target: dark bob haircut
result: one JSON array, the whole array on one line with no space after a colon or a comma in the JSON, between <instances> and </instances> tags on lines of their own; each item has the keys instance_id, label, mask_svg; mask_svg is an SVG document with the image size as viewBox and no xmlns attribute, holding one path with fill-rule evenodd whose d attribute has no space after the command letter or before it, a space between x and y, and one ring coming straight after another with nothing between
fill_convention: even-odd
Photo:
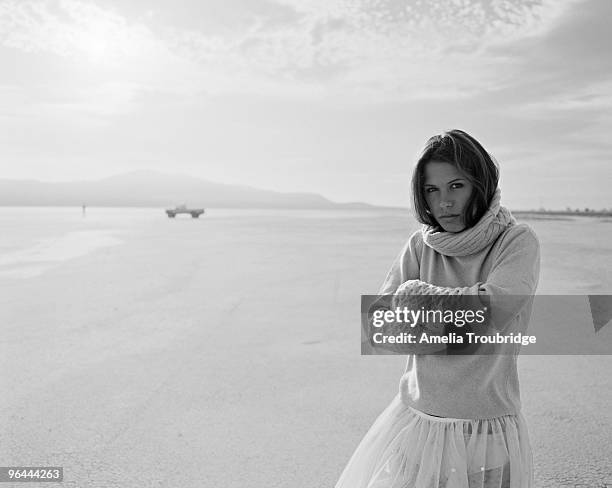
<instances>
[{"instance_id":1,"label":"dark bob haircut","mask_svg":"<svg viewBox=\"0 0 612 488\"><path fill-rule=\"evenodd\" d=\"M473 184L472 194L465 207L463 218L467 228L474 226L488 209L498 185L499 177L499 166L478 141L464 131L454 129L432 137L427 142L415 166L412 177L412 186L413 206L416 219L422 223L440 229L442 228L435 219L427 204L424 191L425 169L426 164L431 161L451 163Z\"/></svg>"}]
</instances>

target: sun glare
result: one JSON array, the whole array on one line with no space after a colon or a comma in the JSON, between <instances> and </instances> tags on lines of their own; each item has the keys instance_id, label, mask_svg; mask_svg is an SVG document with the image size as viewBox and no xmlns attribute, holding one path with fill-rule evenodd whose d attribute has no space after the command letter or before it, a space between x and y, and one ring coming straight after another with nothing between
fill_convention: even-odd
<instances>
[{"instance_id":1,"label":"sun glare","mask_svg":"<svg viewBox=\"0 0 612 488\"><path fill-rule=\"evenodd\" d=\"M97 34L85 34L82 39L81 49L94 60L99 60L106 57L110 54L110 42L103 35Z\"/></svg>"},{"instance_id":2,"label":"sun glare","mask_svg":"<svg viewBox=\"0 0 612 488\"><path fill-rule=\"evenodd\" d=\"M125 31L124 26L102 21L93 20L83 24L75 36L75 48L81 52L91 60L97 62L108 62L114 60L129 48L128 41L129 37Z\"/></svg>"}]
</instances>

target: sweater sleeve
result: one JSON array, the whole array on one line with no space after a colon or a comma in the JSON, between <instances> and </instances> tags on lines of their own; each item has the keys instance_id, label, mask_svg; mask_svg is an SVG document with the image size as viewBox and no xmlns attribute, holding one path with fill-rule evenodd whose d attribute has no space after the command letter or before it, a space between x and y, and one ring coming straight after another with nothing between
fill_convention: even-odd
<instances>
[{"instance_id":1,"label":"sweater sleeve","mask_svg":"<svg viewBox=\"0 0 612 488\"><path fill-rule=\"evenodd\" d=\"M423 242L420 231L416 231L410 238L393 263L378 293L378 297L369 308L367 318L367 325L369 342L362 345L362 350L380 353L409 354L426 354L445 353L447 347L443 344L401 343L397 344L393 343L375 344L372 340L375 332L379 332L386 336L391 336L405 332L412 333L419 337L424 332L430 335L442 335L445 327L439 323L430 322L425 325L421 322L412 327L404 322L386 321L377 327L373 326L373 314L377 311L395 310L399 307L408 306L408 301L412 302L408 308L418 309L426 301L431 309L432 300L445 300L437 295L451 294L451 290L429 284L420 280L420 265ZM477 286L466 288L452 289L454 295L463 293L477 295ZM407 300L407 294L413 295ZM402 296L406 301L398 300ZM426 299L423 295L429 295Z\"/></svg>"},{"instance_id":2,"label":"sweater sleeve","mask_svg":"<svg viewBox=\"0 0 612 488\"><path fill-rule=\"evenodd\" d=\"M420 274L420 254L423 244L421 240L420 230L411 235L407 242L402 249L393 262L384 280L377 293L378 297L370 306L368 310L366 320L362 322L364 329L364 333L362 341L362 353L369 353L383 349L393 352L399 352L399 348L387 343L382 349L379 345L372 344L372 337L374 330L372 323L374 313L378 310L391 310L393 295L401 284L410 279L418 279ZM388 333L395 331L399 332L398 324L390 323L381 328L376 328L376 331Z\"/></svg>"},{"instance_id":3,"label":"sweater sleeve","mask_svg":"<svg viewBox=\"0 0 612 488\"><path fill-rule=\"evenodd\" d=\"M486 280L481 286L481 293L488 295L534 295L539 281L540 261L540 244L535 234L527 224L519 224L512 227L501 237L502 241L500 245L498 254Z\"/></svg>"},{"instance_id":4,"label":"sweater sleeve","mask_svg":"<svg viewBox=\"0 0 612 488\"><path fill-rule=\"evenodd\" d=\"M389 295L394 294L400 285L406 281L412 279L418 279L420 275L420 254L423 243L421 239L420 231L413 233L396 258L390 268L383 283L378 291L378 295Z\"/></svg>"},{"instance_id":5,"label":"sweater sleeve","mask_svg":"<svg viewBox=\"0 0 612 488\"><path fill-rule=\"evenodd\" d=\"M485 282L479 285L479 296L484 305L491 310L491 332L506 330L508 326L527 304L532 302L538 285L540 269L540 246L537 237L527 224L517 224L509 229L502 237L498 253Z\"/></svg>"}]
</instances>

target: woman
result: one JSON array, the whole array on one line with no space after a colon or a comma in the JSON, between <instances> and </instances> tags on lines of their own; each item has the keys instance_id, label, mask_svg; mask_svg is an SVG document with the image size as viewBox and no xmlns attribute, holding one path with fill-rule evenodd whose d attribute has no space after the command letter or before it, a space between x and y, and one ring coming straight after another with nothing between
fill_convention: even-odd
<instances>
[{"instance_id":1,"label":"woman","mask_svg":"<svg viewBox=\"0 0 612 488\"><path fill-rule=\"evenodd\" d=\"M512 354L471 355L409 354L399 386L399 393L374 423L354 453L335 488L524 488L533 486L532 457L526 424L521 412L517 363L518 345ZM423 227L411 236L388 273L379 295L393 295L393 307L405 305L422 295L472 295L491 309L491 323L504 332L525 332L539 276L539 242L527 224L518 224L507 209L500 205L499 174L497 165L477 140L461 130L452 130L429 139L415 167L412 180L414 210Z\"/></svg>"}]
</instances>

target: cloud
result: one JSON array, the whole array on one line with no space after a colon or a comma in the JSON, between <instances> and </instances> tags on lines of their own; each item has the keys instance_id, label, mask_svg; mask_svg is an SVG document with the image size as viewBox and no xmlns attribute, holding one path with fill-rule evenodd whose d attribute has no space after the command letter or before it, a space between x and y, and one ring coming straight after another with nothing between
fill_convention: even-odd
<instances>
[{"instance_id":1,"label":"cloud","mask_svg":"<svg viewBox=\"0 0 612 488\"><path fill-rule=\"evenodd\" d=\"M137 55L149 47L154 41L147 29L140 25L131 26L117 13L100 8L94 4L70 0L63 0L56 2L24 1L9 1L0 6L0 22L4 45L28 52L47 52L62 56L74 56L82 53L93 56Z\"/></svg>"},{"instance_id":2,"label":"cloud","mask_svg":"<svg viewBox=\"0 0 612 488\"><path fill-rule=\"evenodd\" d=\"M218 19L223 28L211 28L212 6L202 18L203 28L184 27L190 23L164 22L164 11L153 2L143 15L130 20L120 13L120 4L114 9L105 9L91 2L68 0L45 2L31 0L5 2L0 8L0 31L3 45L28 52L44 52L88 63L130 85L156 86L161 90L216 93L250 93L284 96L351 98L359 100L401 100L468 97L495 87L504 80L504 57L499 54L506 45L547 32L571 3L529 0L520 2L443 0L429 2L388 0L298 0L213 2L224 12ZM203 13L197 3L190 3L192 10ZM487 51L488 46L501 46L496 50Z\"/></svg>"},{"instance_id":3,"label":"cloud","mask_svg":"<svg viewBox=\"0 0 612 488\"><path fill-rule=\"evenodd\" d=\"M535 147L553 147L556 154L563 152L565 158L579 157L601 160L602 151L611 151L612 143L608 136L612 122L610 115L612 100L612 84L609 79L612 68L612 60L603 54L609 39L608 20L612 14L611 2L581 1L572 4L545 33L537 33L509 43L489 46L486 54L490 57L498 57L507 64L497 88L483 94L479 98L481 103L497 109L504 114L504 123L515 127L516 133L525 144L531 144Z\"/></svg>"}]
</instances>

